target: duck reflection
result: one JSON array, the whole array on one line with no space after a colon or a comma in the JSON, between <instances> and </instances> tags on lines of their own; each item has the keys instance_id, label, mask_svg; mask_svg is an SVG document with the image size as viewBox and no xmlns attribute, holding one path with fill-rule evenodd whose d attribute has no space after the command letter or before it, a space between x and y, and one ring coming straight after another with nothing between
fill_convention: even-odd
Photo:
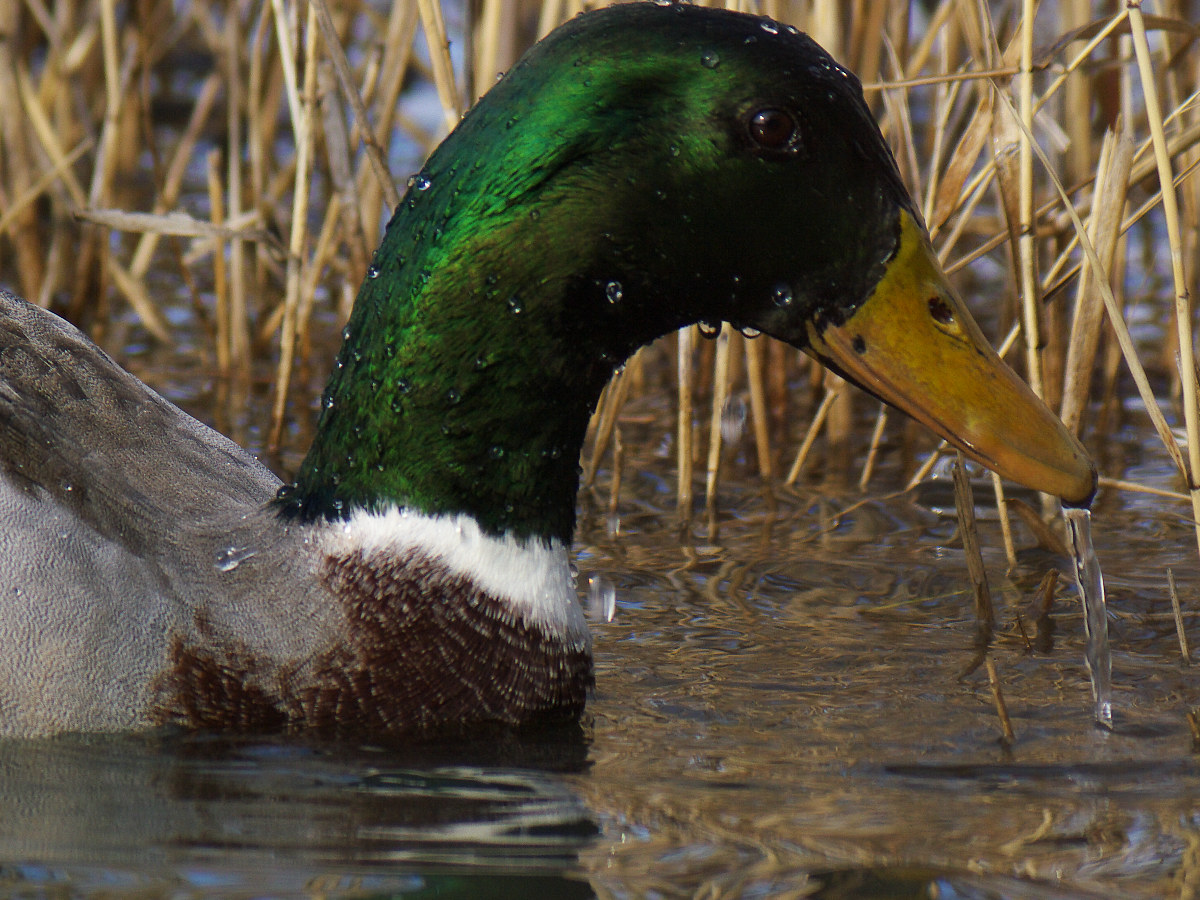
<instances>
[{"instance_id":1,"label":"duck reflection","mask_svg":"<svg viewBox=\"0 0 1200 900\"><path fill-rule=\"evenodd\" d=\"M325 896L593 897L578 864L578 854L600 831L593 813L560 777L587 767L587 739L580 725L518 736L499 734L469 741L432 743L398 748L342 746L290 740L219 739L188 735L66 736L45 740L0 742L0 892L60 890L83 893L124 887L198 895L259 893Z\"/></svg>"}]
</instances>

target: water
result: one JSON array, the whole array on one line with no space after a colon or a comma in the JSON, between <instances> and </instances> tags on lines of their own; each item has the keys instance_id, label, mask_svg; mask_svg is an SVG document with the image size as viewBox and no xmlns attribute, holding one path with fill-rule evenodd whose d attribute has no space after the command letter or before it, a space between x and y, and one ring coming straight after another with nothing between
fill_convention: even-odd
<instances>
[{"instance_id":1,"label":"water","mask_svg":"<svg viewBox=\"0 0 1200 900\"><path fill-rule=\"evenodd\" d=\"M0 742L0 893L120 897L381 896L404 897L767 897L984 897L1179 896L1200 827L1200 764L1192 753L1184 715L1198 700L1195 674L1179 665L1173 623L1157 587L1163 563L1176 568L1185 601L1198 587L1186 520L1146 516L1107 497L1096 524L1097 551L1109 564L1122 711L1112 732L1093 727L1083 664L1083 626L1073 586L1062 584L1054 602L1054 645L1030 654L1016 629L1045 570L1068 562L1037 549L1018 530L1019 568L1007 577L996 523L981 520L981 539L998 606L994 658L1017 736L1004 743L984 674L961 675L973 654L974 622L964 558L953 542L955 523L906 497L874 499L844 514L861 496L827 489L779 493L774 514L753 490L726 490L721 547L685 546L662 506L674 497L647 472L630 476L621 534L609 535L605 509L583 513L577 549L583 574L615 587L618 614L594 625L597 685L582 727L521 737L407 747L339 746L278 737L236 740L169 735ZM655 446L639 434L630 449L642 465Z\"/></svg>"},{"instance_id":2,"label":"water","mask_svg":"<svg viewBox=\"0 0 1200 900\"><path fill-rule=\"evenodd\" d=\"M1095 718L1098 724L1111 729L1113 725L1111 663L1109 643L1107 609L1102 572L1093 547L1090 510L1064 507L1063 514L1066 523L1076 579L1084 612L1084 622L1086 637L1086 661L1091 683Z\"/></svg>"},{"instance_id":3,"label":"water","mask_svg":"<svg viewBox=\"0 0 1200 900\"><path fill-rule=\"evenodd\" d=\"M1200 583L1188 510L1151 497L1105 492L1095 508L1095 552L1105 562L1119 713L1110 729L1095 728L1086 669L1085 619L1069 579L1061 578L1044 622L1037 588L1047 572L1074 564L1039 547L1017 522L1017 568L1009 574L994 511L979 509L980 538L998 617L991 655L1016 736L1005 742L985 672L963 673L975 654L972 596L953 514L933 490L892 497L903 476L895 453L883 453L870 496L833 482L762 495L756 484L753 441L731 448L720 498L720 544L678 533L672 459L656 455L675 423L662 394L634 399L621 423L625 462L618 528L610 527L607 474L582 499L576 549L581 601L596 592L596 687L580 727L533 735L404 747L329 745L275 735L234 740L170 734L0 743L0 894L126 897L575 897L1115 897L1137 900L1185 895L1199 885L1194 848L1200 844L1200 769L1186 719L1200 701L1196 670L1182 665L1165 582L1167 567L1175 570L1185 626L1196 640ZM1176 476L1146 428L1114 437L1127 477L1167 488Z\"/></svg>"}]
</instances>

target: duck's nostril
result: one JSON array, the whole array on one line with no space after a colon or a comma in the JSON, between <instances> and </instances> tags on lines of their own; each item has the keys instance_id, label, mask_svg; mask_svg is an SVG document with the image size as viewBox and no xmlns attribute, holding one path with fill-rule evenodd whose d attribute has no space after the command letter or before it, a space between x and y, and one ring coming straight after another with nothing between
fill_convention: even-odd
<instances>
[{"instance_id":1,"label":"duck's nostril","mask_svg":"<svg viewBox=\"0 0 1200 900\"><path fill-rule=\"evenodd\" d=\"M954 323L955 319L953 309L948 305L942 297L936 295L929 298L928 303L928 307L931 315L936 322L943 325L949 325Z\"/></svg>"}]
</instances>

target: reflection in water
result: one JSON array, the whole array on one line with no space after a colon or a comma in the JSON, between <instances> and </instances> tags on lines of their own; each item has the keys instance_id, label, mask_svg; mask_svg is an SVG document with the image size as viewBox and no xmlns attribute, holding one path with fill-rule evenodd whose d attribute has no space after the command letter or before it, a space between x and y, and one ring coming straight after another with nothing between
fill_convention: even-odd
<instances>
[{"instance_id":1,"label":"reflection in water","mask_svg":"<svg viewBox=\"0 0 1200 900\"><path fill-rule=\"evenodd\" d=\"M1146 898L1200 894L1200 775L1184 716L1200 702L1195 671L1181 666L1163 572L1176 570L1188 629L1197 625L1192 524L1139 496L1102 497L1096 520L1097 552L1105 562L1120 715L1112 732L1093 727L1084 665L1083 616L1066 578L1050 601L1046 646L1031 647L1034 597L1045 573L1072 563L1037 547L1018 527L1018 568L1008 574L997 523L982 510L979 528L999 621L992 652L1017 738L1004 745L986 678L962 674L974 651L973 610L954 518L940 515L936 486L912 495L867 499L858 494L805 490L764 497L736 460L720 499L720 545L679 539L672 473L654 453L672 427L671 410L649 409L622 422L625 458L619 529L610 528L605 475L592 510L586 494L576 546L579 570L604 589L594 630L598 684L583 728L549 734L410 748L351 748L282 740L225 741L192 737L69 738L0 744L0 894L208 897L216 896L707 897L740 896ZM1131 445L1141 482L1170 484L1172 466ZM878 483L903 483L883 458Z\"/></svg>"},{"instance_id":2,"label":"reflection in water","mask_svg":"<svg viewBox=\"0 0 1200 900\"><path fill-rule=\"evenodd\" d=\"M420 747L408 750L356 750L283 741L232 741L183 736L67 737L48 740L0 742L0 894L68 888L73 892L168 891L174 895L254 894L388 895L455 897L593 896L589 886L575 874L578 850L597 835L597 822L557 773L579 769L587 751L579 730L521 741Z\"/></svg>"},{"instance_id":3,"label":"reflection in water","mask_svg":"<svg viewBox=\"0 0 1200 900\"><path fill-rule=\"evenodd\" d=\"M1038 586L1047 570L1072 564L1035 547L1029 534L1018 531L1018 569L1007 575L997 523L981 523L985 557L997 602L998 629L992 652L1017 736L1006 748L984 675L961 675L972 656L973 614L966 568L952 522L901 498L873 501L839 517L835 512L859 501L804 494L780 498L775 519L749 494L722 529L722 547L697 547L667 566L669 529L647 516L625 515L626 536L614 543L597 526L583 532L589 570L607 570L617 585L620 610L613 624L596 626L598 662L592 770L570 777L602 822L602 838L580 854L595 883L614 893L719 896L798 894L822 897L1161 897L1191 873L1192 847L1200 844L1200 767L1190 755L1185 712L1200 699L1194 676L1173 658L1173 625L1161 592L1163 554L1187 558L1187 522L1162 530L1132 535L1118 507L1100 512L1097 550L1109 565L1109 589L1118 618L1114 639L1121 656L1120 719L1114 732L1093 728L1083 653L1083 623L1073 586L1062 578L1050 609L1051 646L1035 653L1029 642Z\"/></svg>"},{"instance_id":4,"label":"reflection in water","mask_svg":"<svg viewBox=\"0 0 1200 900\"><path fill-rule=\"evenodd\" d=\"M354 748L275 739L237 741L179 735L0 742L0 892L157 896L488 897L659 896L980 897L1178 896L1195 874L1193 847L1200 845L1200 766L1191 754L1184 714L1198 703L1195 675L1177 664L1174 623L1151 574L1169 564L1186 575L1189 526L1184 519L1139 534L1117 509L1101 515L1097 548L1109 567L1121 715L1113 732L1093 728L1083 667L1083 626L1073 589L1064 583L1052 605L1056 645L1034 654L1020 629L1045 570L1070 563L1025 545L1016 574L1007 577L996 524L983 524L982 540L997 602L998 628L992 652L1017 736L1004 745L985 677L961 675L973 652L972 604L954 524L900 496L837 514L859 500L803 494L777 497L773 516L759 496L731 494L720 546L680 546L678 531L655 507L659 489L649 480L627 502L621 535L610 536L601 510L581 521L580 570L614 585L619 612L611 622L596 622L597 686L584 726L544 734L405 748Z\"/></svg>"},{"instance_id":5,"label":"reflection in water","mask_svg":"<svg viewBox=\"0 0 1200 900\"><path fill-rule=\"evenodd\" d=\"M952 872L922 867L899 866L849 869L810 873L811 890L804 895L812 900L925 900L929 898L947 898L953 900L1018 897L1028 900L1077 900L1100 899L1106 895L1061 890L1052 885L1032 883L1028 880L966 872Z\"/></svg>"}]
</instances>

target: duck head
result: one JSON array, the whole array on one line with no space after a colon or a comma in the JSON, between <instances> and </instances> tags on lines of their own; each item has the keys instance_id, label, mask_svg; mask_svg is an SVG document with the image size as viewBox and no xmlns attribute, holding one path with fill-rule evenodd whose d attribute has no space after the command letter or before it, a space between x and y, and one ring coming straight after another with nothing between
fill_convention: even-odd
<instances>
[{"instance_id":1,"label":"duck head","mask_svg":"<svg viewBox=\"0 0 1200 900\"><path fill-rule=\"evenodd\" d=\"M626 144L614 140L608 151L625 159L615 170L631 172L622 209L633 225L601 247L614 280L629 279L663 306L702 311L700 318L758 330L806 351L860 387L909 414L973 458L1005 477L1076 503L1089 501L1096 487L1095 467L1082 447L1038 397L998 358L945 275L885 142L864 102L859 82L803 33L767 20L679 7L644 11L647 32L664 31L657 44L671 46L671 73L624 86L646 109L636 122L622 99L612 101L612 115L625 119Z\"/></svg>"},{"instance_id":2,"label":"duck head","mask_svg":"<svg viewBox=\"0 0 1200 900\"><path fill-rule=\"evenodd\" d=\"M578 456L589 414L612 371L640 346L691 322L722 322L766 333L816 357L866 390L903 410L997 473L1073 503L1087 503L1096 488L1095 467L1075 438L993 351L945 277L856 79L802 32L758 17L683 5L634 3L581 15L533 48L470 112L410 183L356 302L315 442L285 506L306 516L392 502L434 512L471 511L488 531L571 538Z\"/></svg>"}]
</instances>

